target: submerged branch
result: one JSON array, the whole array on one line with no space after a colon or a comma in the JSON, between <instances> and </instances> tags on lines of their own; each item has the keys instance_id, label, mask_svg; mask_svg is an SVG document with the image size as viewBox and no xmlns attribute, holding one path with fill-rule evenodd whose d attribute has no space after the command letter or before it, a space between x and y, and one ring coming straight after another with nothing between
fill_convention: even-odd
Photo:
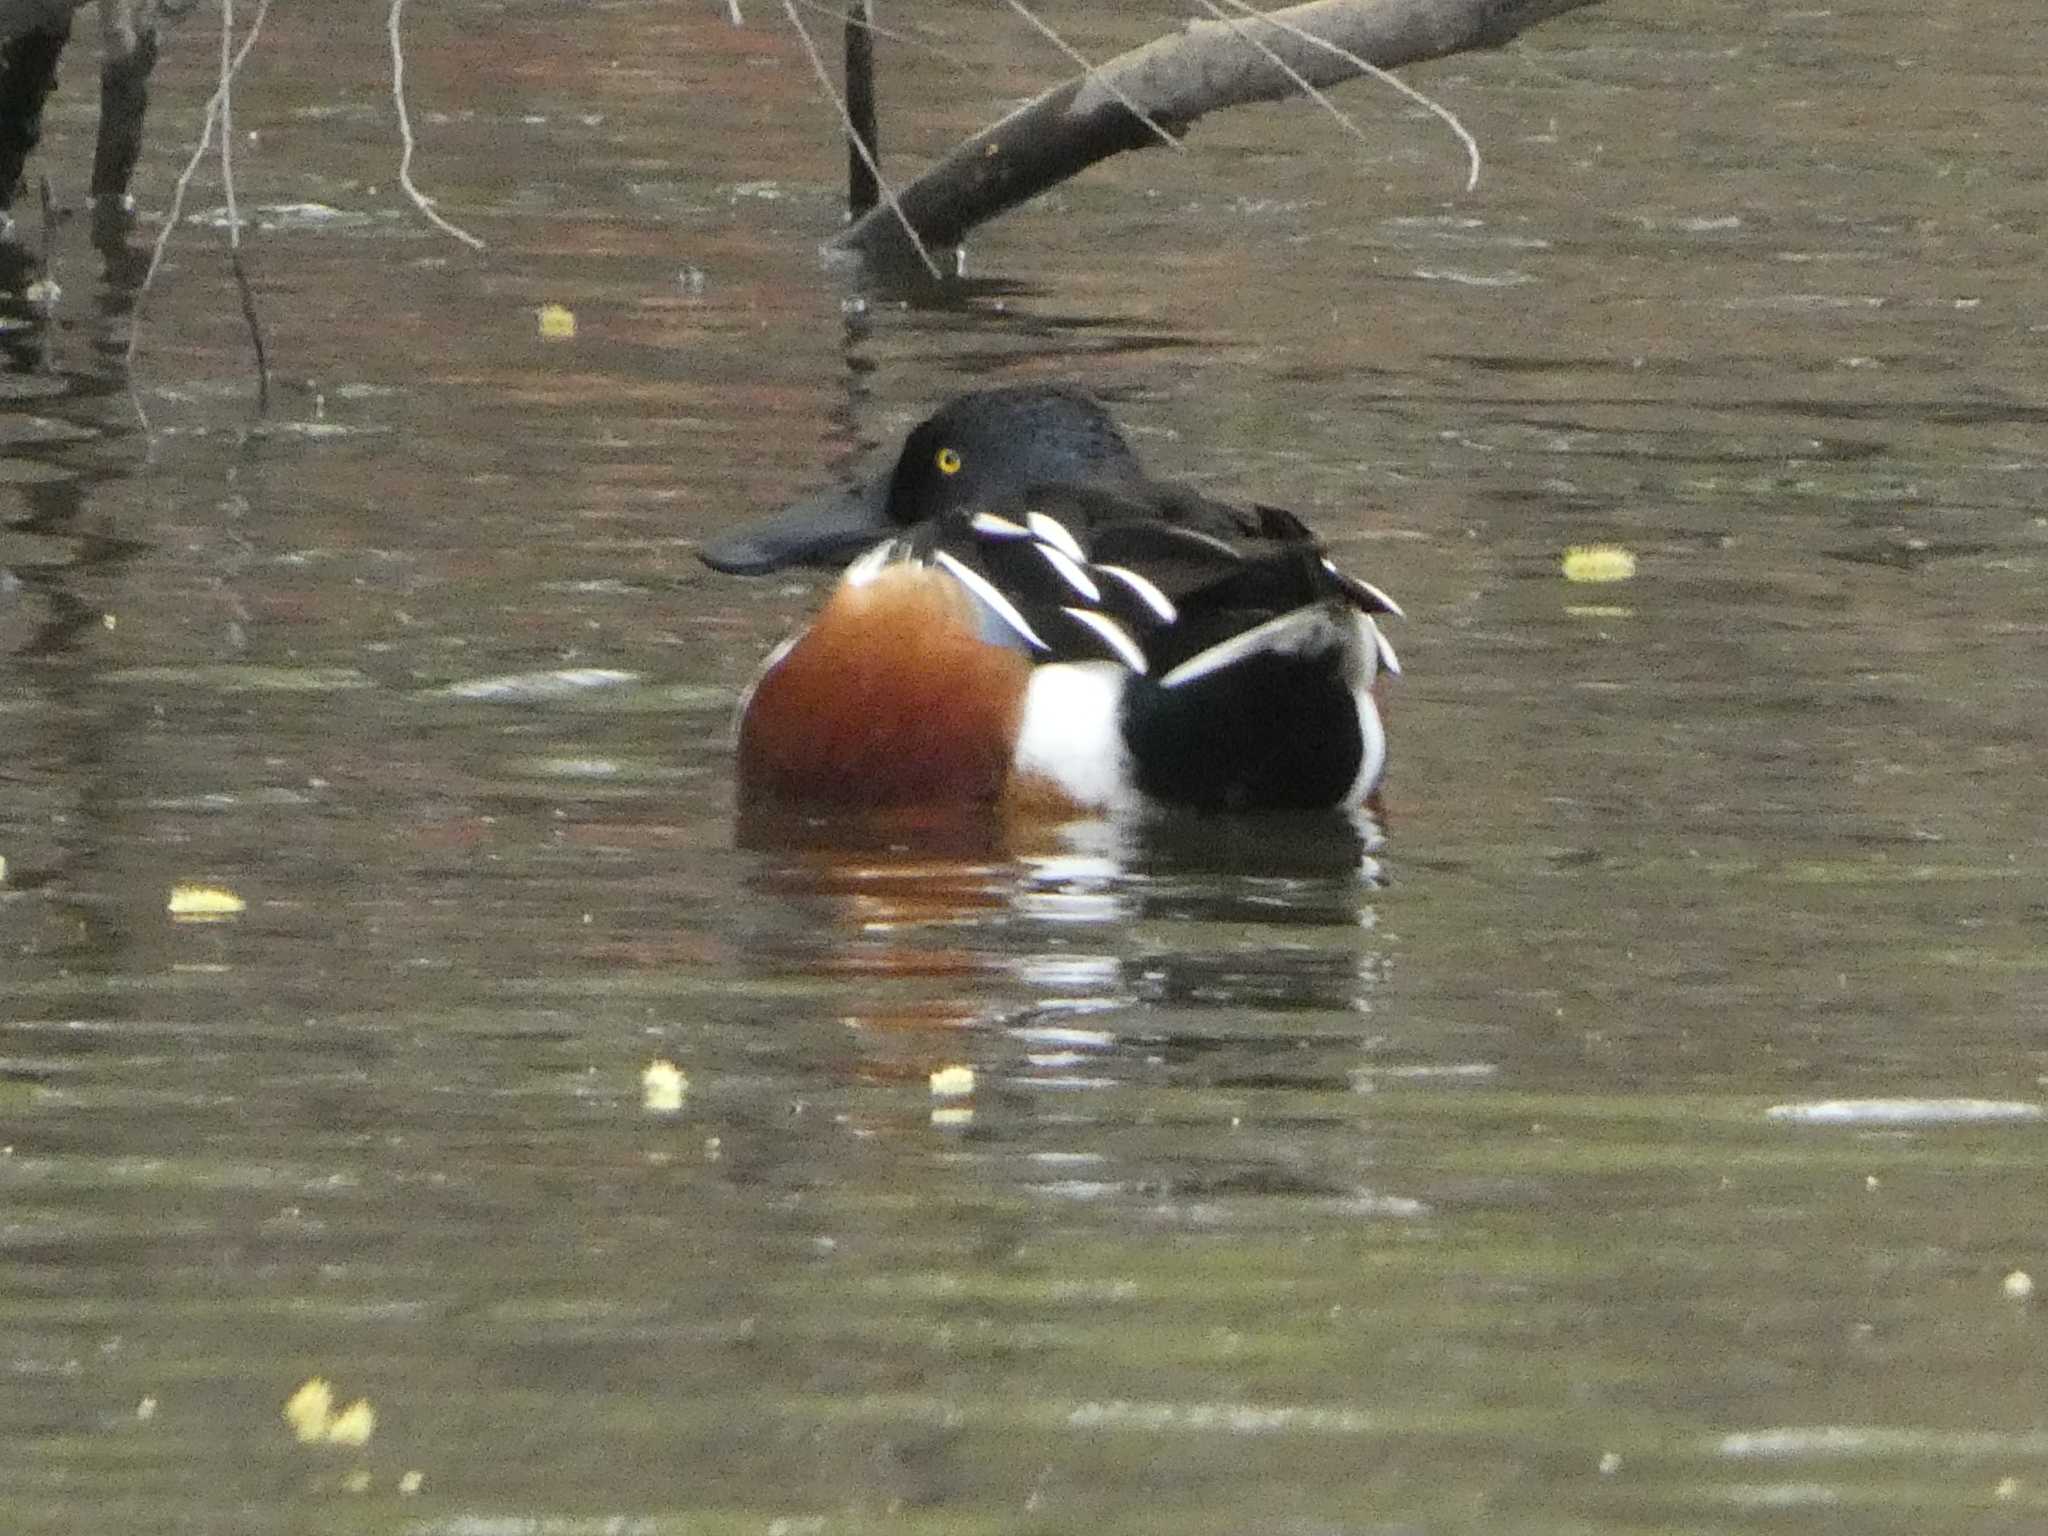
<instances>
[{"instance_id":1,"label":"submerged branch","mask_svg":"<svg viewBox=\"0 0 2048 1536\"><path fill-rule=\"evenodd\" d=\"M878 162L856 126L847 106L833 86L822 57L791 0L784 0L785 13L809 60L815 76L836 110L847 132L849 148L865 165L884 201L882 205L872 208L856 224L878 215L894 219L899 252L905 242L918 259L930 276L937 280L943 275L938 264L901 208L896 194L882 174Z\"/></svg>"},{"instance_id":2,"label":"submerged branch","mask_svg":"<svg viewBox=\"0 0 2048 1536\"><path fill-rule=\"evenodd\" d=\"M1315 0L1270 13L1278 25L1262 49L1249 47L1237 28L1223 21L1192 21L1181 31L1119 56L1039 97L967 141L903 190L890 209L876 209L852 224L830 243L886 264L907 257L906 234L924 248L957 244L973 228L1104 158L1158 142L1134 109L1177 136L1211 110L1294 95L1297 77L1321 89L1360 74L1352 54L1384 70L1465 51L1503 46L1530 26L1598 0Z\"/></svg>"},{"instance_id":3,"label":"submerged branch","mask_svg":"<svg viewBox=\"0 0 2048 1536\"><path fill-rule=\"evenodd\" d=\"M267 414L270 396L270 375L265 338L242 251L241 224L233 165L233 93L234 63L233 0L220 0L221 24L219 37L220 171L224 197L229 261L250 341L257 374L258 414Z\"/></svg>"},{"instance_id":4,"label":"submerged branch","mask_svg":"<svg viewBox=\"0 0 2048 1536\"><path fill-rule=\"evenodd\" d=\"M214 91L206 106L200 136L174 186L171 202L152 246L150 259L135 291L123 360L130 402L144 435L154 441L153 429L142 399L135 368L150 291L164 259L168 244L179 223L186 194L210 146L215 129L227 107L232 85L260 36L271 0L259 0L255 15L241 43L224 65ZM223 6L224 29L231 25L231 16ZM262 378L267 381L267 359L261 362ZM223 160L224 167L231 174L231 160ZM231 222L231 241L236 232Z\"/></svg>"}]
</instances>

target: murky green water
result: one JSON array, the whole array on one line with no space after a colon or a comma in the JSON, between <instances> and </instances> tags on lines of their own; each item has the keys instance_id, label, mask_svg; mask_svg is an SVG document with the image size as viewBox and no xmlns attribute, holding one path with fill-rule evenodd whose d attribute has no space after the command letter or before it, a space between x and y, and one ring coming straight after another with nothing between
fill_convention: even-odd
<instances>
[{"instance_id":1,"label":"murky green water","mask_svg":"<svg viewBox=\"0 0 2048 1536\"><path fill-rule=\"evenodd\" d=\"M2048 738L2041 93L2024 5L1802 12L1607 6L1412 76L1464 116L1488 155L1474 194L1442 129L1387 94L1349 87L1370 151L1303 106L1212 119L1183 156L1129 157L987 231L960 304L853 306L813 249L834 226L842 157L798 46L775 14L634 3L423 7L408 14L421 185L491 244L476 255L426 230L397 195L379 6L279 7L237 105L242 203L268 212L247 253L281 387L257 422L235 294L206 228L184 230L149 305L136 377L158 435L144 444L108 356L126 323L76 223L58 233L59 310L0 393L0 1528L28 1532L2024 1532L2048 1527L2048 1342L2018 1274L2047 1279L2048 856L2038 770ZM979 830L736 826L724 732L735 692L817 592L704 572L692 542L799 489L970 382L1056 376L1102 389L1158 468L1297 507L1404 604L1389 835L1374 848L1322 825L1220 824L1011 842ZM921 7L961 63L885 47L893 168L912 169L1063 68L998 7ZM214 43L192 22L168 49L139 200L161 211L203 99ZM75 198L93 130L81 47L37 165ZM1096 8L1053 18L1100 56L1167 23ZM1630 582L1566 583L1562 551L1595 542L1636 553ZM310 1377L333 1383L325 1441L300 1444L281 1409ZM659 1058L688 1076L680 1110L649 1109L642 1074ZM181 887L228 894L241 910L201 921L168 910ZM972 1068L969 1099L934 1099L931 1073ZM540 338L542 303L574 311L573 339Z\"/></svg>"}]
</instances>

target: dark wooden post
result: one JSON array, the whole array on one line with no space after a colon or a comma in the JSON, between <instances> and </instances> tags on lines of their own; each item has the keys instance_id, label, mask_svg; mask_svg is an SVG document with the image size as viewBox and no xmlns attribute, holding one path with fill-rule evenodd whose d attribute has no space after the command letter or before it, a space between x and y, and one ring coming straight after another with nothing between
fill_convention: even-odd
<instances>
[{"instance_id":1,"label":"dark wooden post","mask_svg":"<svg viewBox=\"0 0 2048 1536\"><path fill-rule=\"evenodd\" d=\"M848 147L849 195L849 220L857 219L877 205L880 189L869 159L878 160L879 150L873 40L874 0L855 0L849 6L844 36L845 97L854 140Z\"/></svg>"}]
</instances>

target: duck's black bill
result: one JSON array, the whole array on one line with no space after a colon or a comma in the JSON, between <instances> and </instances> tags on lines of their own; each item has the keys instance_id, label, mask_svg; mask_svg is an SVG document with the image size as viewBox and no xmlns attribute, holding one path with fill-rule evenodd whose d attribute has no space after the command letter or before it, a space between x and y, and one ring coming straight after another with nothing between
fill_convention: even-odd
<instances>
[{"instance_id":1,"label":"duck's black bill","mask_svg":"<svg viewBox=\"0 0 2048 1536\"><path fill-rule=\"evenodd\" d=\"M706 543L697 552L701 560L715 570L730 574L757 575L792 566L842 566L896 530L887 513L889 480L885 473L865 483L814 496Z\"/></svg>"}]
</instances>

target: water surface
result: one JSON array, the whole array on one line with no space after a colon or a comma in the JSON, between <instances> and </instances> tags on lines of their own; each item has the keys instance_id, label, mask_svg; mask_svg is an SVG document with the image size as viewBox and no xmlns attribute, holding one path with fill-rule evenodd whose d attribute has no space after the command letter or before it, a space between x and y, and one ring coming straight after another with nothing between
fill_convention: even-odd
<instances>
[{"instance_id":1,"label":"water surface","mask_svg":"<svg viewBox=\"0 0 2048 1536\"><path fill-rule=\"evenodd\" d=\"M278 7L235 108L248 262L279 382L264 418L203 183L149 301L133 379L155 430L137 427L120 361L132 298L70 223L54 239L62 300L0 389L0 1520L36 1531L2023 1532L2047 1521L2040 1276L2048 910L2038 766L2046 749L2040 94L2020 5L1781 12L1603 7L1411 76L1463 115L1487 151L1477 192L1434 121L1383 92L1346 88L1372 149L1300 105L1205 121L1186 156L1127 156L987 230L949 303L859 293L819 263L844 161L799 45L775 15L633 3L470 5L407 13L421 184L486 250L434 234L397 194L379 6ZM819 595L812 579L740 583L697 566L694 542L858 459L959 387L1050 376L1099 388L1158 469L1296 507L1406 607L1385 837L1325 824L1210 823L1014 838L992 830L740 824L725 736L737 689ZM920 7L950 57L885 46L889 167L905 175L1066 67L994 6ZM215 43L193 22L167 48L138 195L151 236L198 121ZM75 202L94 126L81 48L36 163ZM375 1410L368 1443L298 1443L280 1410L310 1377ZM1173 22L1102 10L1053 18L1100 56ZM1562 552L1599 542L1637 555L1630 582L1566 583ZM688 1075L680 1111L649 1111L641 1076L659 1058ZM180 887L227 893L241 910L193 921L168 910ZM972 1068L971 1099L934 1100L931 1073ZM541 305L573 311L573 338L543 339Z\"/></svg>"}]
</instances>

